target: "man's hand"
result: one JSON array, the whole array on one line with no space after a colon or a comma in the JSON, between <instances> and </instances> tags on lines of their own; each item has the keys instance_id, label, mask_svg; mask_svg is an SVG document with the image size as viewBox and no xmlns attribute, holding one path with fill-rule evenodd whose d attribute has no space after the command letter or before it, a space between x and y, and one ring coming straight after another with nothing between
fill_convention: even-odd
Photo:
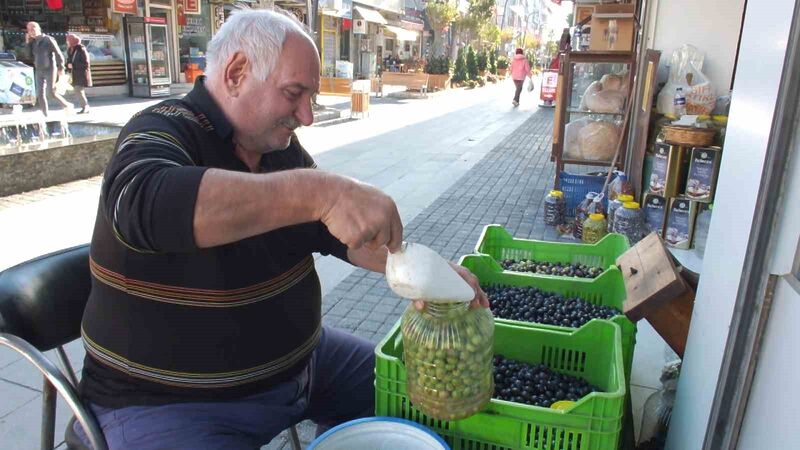
<instances>
[{"instance_id":1,"label":"man's hand","mask_svg":"<svg viewBox=\"0 0 800 450\"><path fill-rule=\"evenodd\" d=\"M363 246L374 251L384 246L393 252L399 249L403 236L403 226L395 203L393 199L373 186L340 176L332 176L329 191L329 198L319 218L327 227L330 233L351 249L357 249Z\"/></svg>"},{"instance_id":2,"label":"man's hand","mask_svg":"<svg viewBox=\"0 0 800 450\"><path fill-rule=\"evenodd\" d=\"M469 269L451 262L450 263L451 267L473 288L475 295L470 304L470 308L477 308L479 307L490 308L490 304L487 296L480 286L479 280ZM414 304L417 310L422 310L425 306L425 300L415 300Z\"/></svg>"}]
</instances>

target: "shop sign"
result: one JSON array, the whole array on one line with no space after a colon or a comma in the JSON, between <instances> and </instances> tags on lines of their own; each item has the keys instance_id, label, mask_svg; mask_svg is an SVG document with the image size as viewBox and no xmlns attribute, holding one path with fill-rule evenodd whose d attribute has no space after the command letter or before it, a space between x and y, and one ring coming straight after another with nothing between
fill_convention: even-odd
<instances>
[{"instance_id":1,"label":"shop sign","mask_svg":"<svg viewBox=\"0 0 800 450\"><path fill-rule=\"evenodd\" d=\"M184 10L185 14L199 15L201 12L200 0L182 0L184 4Z\"/></svg>"},{"instance_id":2,"label":"shop sign","mask_svg":"<svg viewBox=\"0 0 800 450\"><path fill-rule=\"evenodd\" d=\"M186 26L185 3L186 0L177 0L176 3L177 4L176 9L177 22L179 26Z\"/></svg>"},{"instance_id":3,"label":"shop sign","mask_svg":"<svg viewBox=\"0 0 800 450\"><path fill-rule=\"evenodd\" d=\"M182 31L182 36L192 36L190 35L204 36L208 35L208 30L206 25L202 17L186 17L186 24Z\"/></svg>"},{"instance_id":4,"label":"shop sign","mask_svg":"<svg viewBox=\"0 0 800 450\"><path fill-rule=\"evenodd\" d=\"M224 11L224 6L220 4L214 4L213 6L214 10L213 14L214 28L215 30L219 30L223 25L225 20Z\"/></svg>"},{"instance_id":5,"label":"shop sign","mask_svg":"<svg viewBox=\"0 0 800 450\"><path fill-rule=\"evenodd\" d=\"M354 19L353 22L353 33L356 34L366 34L367 32L367 24L366 20L362 19Z\"/></svg>"},{"instance_id":6,"label":"shop sign","mask_svg":"<svg viewBox=\"0 0 800 450\"><path fill-rule=\"evenodd\" d=\"M402 14L405 9L403 0L356 0L357 3L375 8L384 10L398 14Z\"/></svg>"},{"instance_id":7,"label":"shop sign","mask_svg":"<svg viewBox=\"0 0 800 450\"><path fill-rule=\"evenodd\" d=\"M75 33L80 37L82 41L93 41L112 42L116 41L116 36L109 34L102 34L80 33Z\"/></svg>"},{"instance_id":8,"label":"shop sign","mask_svg":"<svg viewBox=\"0 0 800 450\"><path fill-rule=\"evenodd\" d=\"M112 12L123 14L137 14L137 4L136 0L112 0Z\"/></svg>"},{"instance_id":9,"label":"shop sign","mask_svg":"<svg viewBox=\"0 0 800 450\"><path fill-rule=\"evenodd\" d=\"M352 0L319 0L319 8L322 13L327 16L351 19L352 17Z\"/></svg>"}]
</instances>

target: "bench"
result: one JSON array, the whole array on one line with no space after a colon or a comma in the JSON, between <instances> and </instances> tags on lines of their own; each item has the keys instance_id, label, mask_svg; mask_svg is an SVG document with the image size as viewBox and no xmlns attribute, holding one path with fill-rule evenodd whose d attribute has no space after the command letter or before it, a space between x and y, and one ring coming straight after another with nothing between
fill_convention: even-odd
<instances>
[{"instance_id":1,"label":"bench","mask_svg":"<svg viewBox=\"0 0 800 450\"><path fill-rule=\"evenodd\" d=\"M352 80L347 78L322 77L320 80L320 95L329 95L350 96L352 88Z\"/></svg>"},{"instance_id":2,"label":"bench","mask_svg":"<svg viewBox=\"0 0 800 450\"><path fill-rule=\"evenodd\" d=\"M383 72L381 76L383 85L405 86L407 91L418 91L427 96L429 74L422 72L410 73L388 72Z\"/></svg>"}]
</instances>

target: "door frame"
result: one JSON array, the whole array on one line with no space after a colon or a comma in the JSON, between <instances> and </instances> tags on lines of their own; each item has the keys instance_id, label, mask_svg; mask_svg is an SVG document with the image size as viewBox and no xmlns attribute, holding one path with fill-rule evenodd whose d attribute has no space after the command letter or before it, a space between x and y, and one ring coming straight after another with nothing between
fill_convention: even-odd
<instances>
[{"instance_id":1,"label":"door frame","mask_svg":"<svg viewBox=\"0 0 800 450\"><path fill-rule=\"evenodd\" d=\"M154 10L158 10L158 12L166 12L167 16L167 27L170 38L170 67L172 78L171 83L181 83L180 75L181 73L180 68L178 44L177 19L173 0L170 6L152 3L148 0L146 0L145 16L151 16Z\"/></svg>"}]
</instances>

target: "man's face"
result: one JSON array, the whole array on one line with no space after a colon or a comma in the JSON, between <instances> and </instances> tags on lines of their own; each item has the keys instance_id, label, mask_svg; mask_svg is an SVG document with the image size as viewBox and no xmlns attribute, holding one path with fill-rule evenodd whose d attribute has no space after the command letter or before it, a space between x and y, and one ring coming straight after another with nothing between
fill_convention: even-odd
<instances>
[{"instance_id":1,"label":"man's face","mask_svg":"<svg viewBox=\"0 0 800 450\"><path fill-rule=\"evenodd\" d=\"M41 34L41 30L38 24L30 22L26 26L28 34L32 36L33 37L37 37Z\"/></svg>"},{"instance_id":2,"label":"man's face","mask_svg":"<svg viewBox=\"0 0 800 450\"><path fill-rule=\"evenodd\" d=\"M277 66L265 81L257 80L250 72L245 76L239 95L233 98L228 112L235 130L235 141L247 151L261 153L288 148L293 130L301 125L308 126L313 122L313 114L311 108L311 97L319 88L319 56L309 41L305 38L290 34L285 41Z\"/></svg>"}]
</instances>

